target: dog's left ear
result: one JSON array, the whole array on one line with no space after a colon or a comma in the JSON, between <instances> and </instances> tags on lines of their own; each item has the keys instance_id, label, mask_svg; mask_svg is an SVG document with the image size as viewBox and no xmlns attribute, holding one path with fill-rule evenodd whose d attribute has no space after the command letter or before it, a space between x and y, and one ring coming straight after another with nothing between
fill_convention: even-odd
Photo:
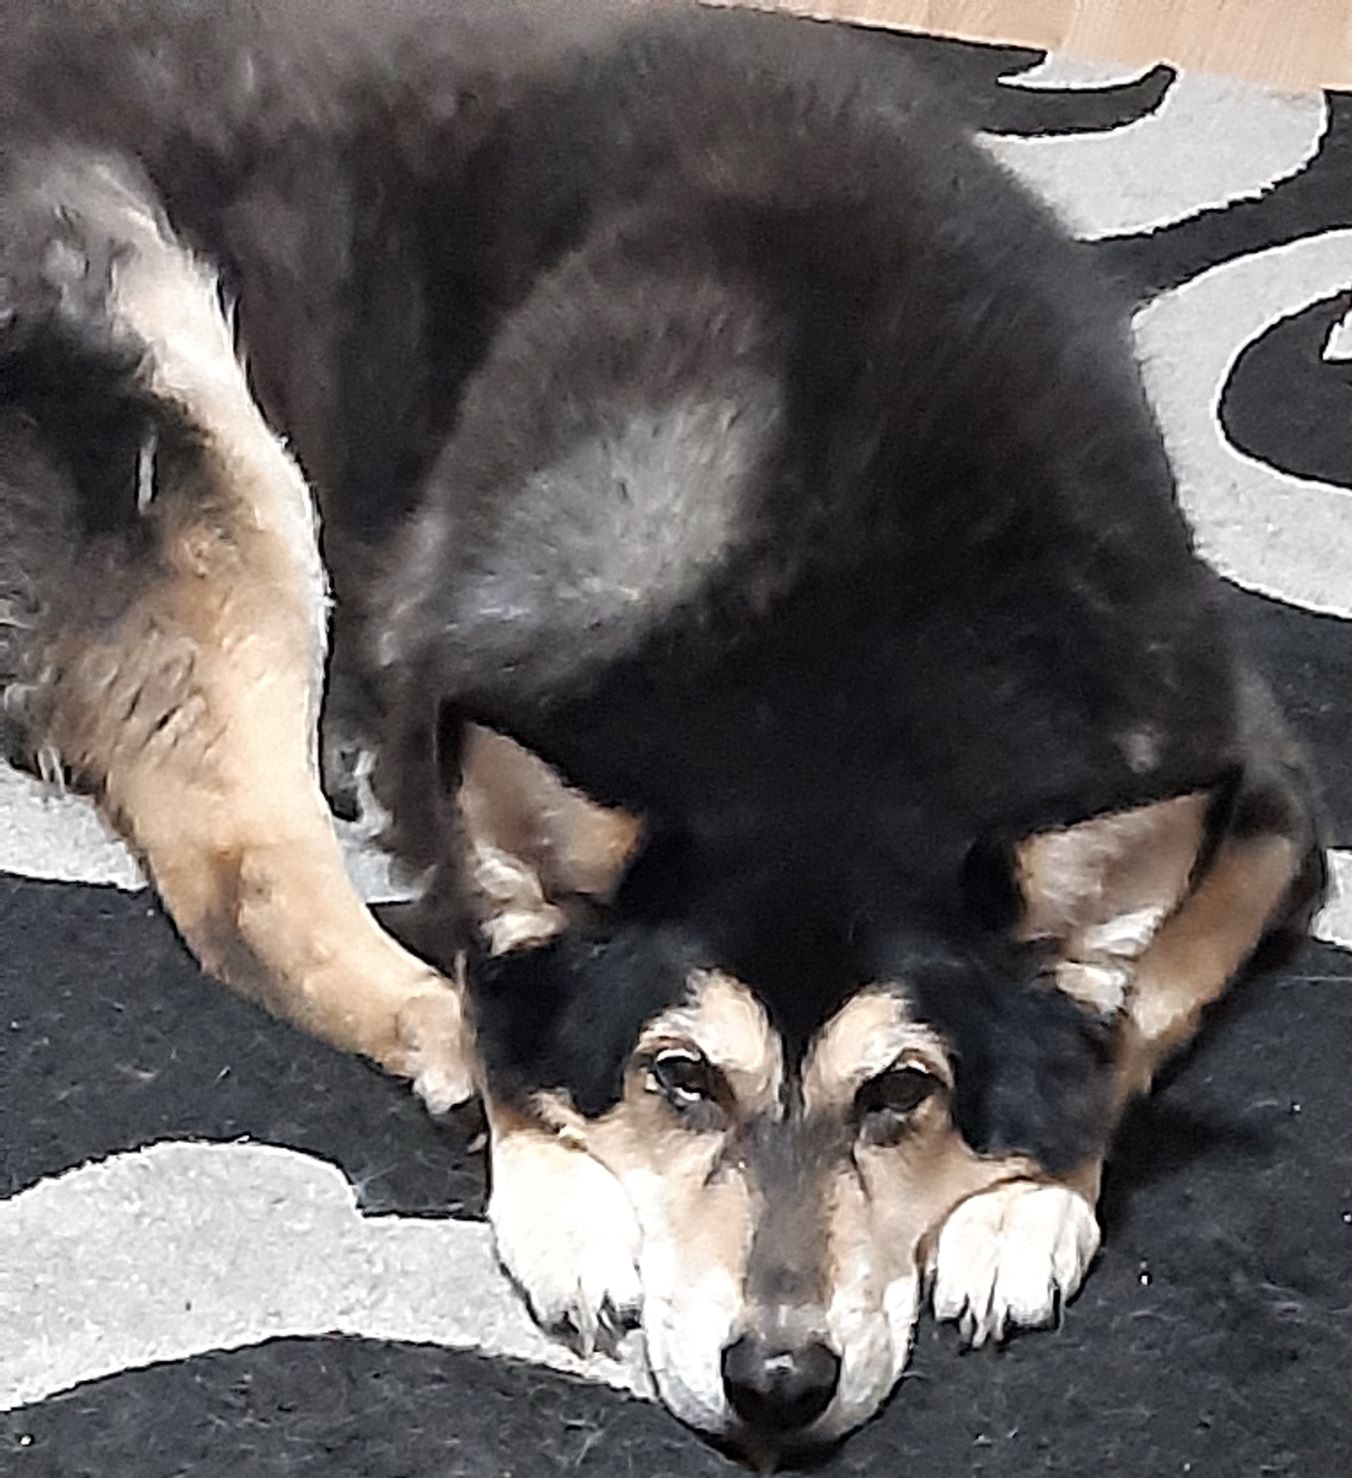
<instances>
[{"instance_id":1,"label":"dog's left ear","mask_svg":"<svg viewBox=\"0 0 1352 1478\"><path fill-rule=\"evenodd\" d=\"M1184 900L1205 840L1210 795L1200 791L1120 813L1101 815L1062 829L1034 834L1014 846L1008 855L1015 906L1012 933L1024 941L1046 943L1055 958L1058 985L1069 994L1104 1012L1120 1006L1125 973L1142 955L1162 923Z\"/></svg>"}]
</instances>

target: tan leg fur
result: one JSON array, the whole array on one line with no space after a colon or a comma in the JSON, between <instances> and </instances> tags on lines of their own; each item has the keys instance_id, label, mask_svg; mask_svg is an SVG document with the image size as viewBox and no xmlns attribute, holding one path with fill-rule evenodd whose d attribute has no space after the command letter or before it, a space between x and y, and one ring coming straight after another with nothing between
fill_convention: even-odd
<instances>
[{"instance_id":1,"label":"tan leg fur","mask_svg":"<svg viewBox=\"0 0 1352 1478\"><path fill-rule=\"evenodd\" d=\"M309 491L298 468L266 426L251 396L212 277L176 243L139 194L107 169L93 164L71 174L80 213L122 246L108 303L113 330L148 346L144 373L152 394L181 408L201 440L197 455L165 459L159 486L142 515L154 528L159 570L111 629L69 635L54 649L55 697L50 738L68 769L97 794L108 817L139 854L182 935L206 968L331 1045L367 1056L392 1073L411 1078L432 1107L442 1109L469 1095L471 1084L459 992L385 935L352 889L317 777L316 734L326 627L326 596Z\"/></svg>"}]
</instances>

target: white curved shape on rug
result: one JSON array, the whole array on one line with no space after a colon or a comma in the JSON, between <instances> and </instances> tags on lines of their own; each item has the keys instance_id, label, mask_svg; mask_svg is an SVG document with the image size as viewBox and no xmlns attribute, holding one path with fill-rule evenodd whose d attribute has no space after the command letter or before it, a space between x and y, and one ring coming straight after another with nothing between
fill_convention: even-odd
<instances>
[{"instance_id":1,"label":"white curved shape on rug","mask_svg":"<svg viewBox=\"0 0 1352 1478\"><path fill-rule=\"evenodd\" d=\"M1352 309L1348 314L1331 328L1322 355L1325 361L1332 362L1352 361Z\"/></svg>"},{"instance_id":2,"label":"white curved shape on rug","mask_svg":"<svg viewBox=\"0 0 1352 1478\"><path fill-rule=\"evenodd\" d=\"M24 877L55 881L76 881L110 885L130 892L147 886L138 866L125 846L107 830L93 805L85 798L51 793L36 779L0 764L0 871Z\"/></svg>"},{"instance_id":3,"label":"white curved shape on rug","mask_svg":"<svg viewBox=\"0 0 1352 1478\"><path fill-rule=\"evenodd\" d=\"M1334 850L1329 853L1331 888L1329 901L1314 921L1312 932L1317 939L1352 951L1352 851Z\"/></svg>"},{"instance_id":4,"label":"white curved shape on rug","mask_svg":"<svg viewBox=\"0 0 1352 1478\"><path fill-rule=\"evenodd\" d=\"M1179 76L1158 108L1146 117L1105 132L1027 138L982 134L981 143L1047 200L1082 239L1094 239L1155 229L1210 209L1258 196L1305 166L1315 154L1327 128L1327 108L1323 95L1290 96L1237 85L1231 81L1200 75Z\"/></svg>"},{"instance_id":5,"label":"white curved shape on rug","mask_svg":"<svg viewBox=\"0 0 1352 1478\"><path fill-rule=\"evenodd\" d=\"M1276 323L1352 286L1352 229L1307 238L1223 263L1156 299L1137 314L1135 327L1148 389L1163 426L1185 508L1197 532L1200 551L1222 573L1242 586L1317 612L1352 618L1352 494L1340 487L1282 471L1238 449L1228 440L1219 417L1220 398L1237 360L1246 347Z\"/></svg>"},{"instance_id":6,"label":"white curved shape on rug","mask_svg":"<svg viewBox=\"0 0 1352 1478\"><path fill-rule=\"evenodd\" d=\"M1086 91L1128 86L1141 80L1155 69L1155 64L1127 68L1121 64L1089 62L1058 54L1049 54L1046 58L1021 71L1004 75L998 80L1001 86L1032 91Z\"/></svg>"},{"instance_id":7,"label":"white curved shape on rug","mask_svg":"<svg viewBox=\"0 0 1352 1478\"><path fill-rule=\"evenodd\" d=\"M620 1360L579 1360L535 1329L495 1260L486 1225L399 1217L362 1218L352 1188L338 1170L320 1160L275 1146L164 1143L70 1171L0 1203L0 1411L35 1402L93 1379L216 1350L240 1349L279 1337L336 1334L422 1343L539 1363L640 1395L649 1390L638 1339L627 1339Z\"/></svg>"},{"instance_id":8,"label":"white curved shape on rug","mask_svg":"<svg viewBox=\"0 0 1352 1478\"><path fill-rule=\"evenodd\" d=\"M0 764L0 872L42 880L110 885L125 891L139 891L148 886L140 869L125 845L106 828L92 803L82 796L54 794L32 777ZM357 827L337 823L349 874L362 897L369 903L401 901L411 896L413 891L392 876L388 858Z\"/></svg>"}]
</instances>

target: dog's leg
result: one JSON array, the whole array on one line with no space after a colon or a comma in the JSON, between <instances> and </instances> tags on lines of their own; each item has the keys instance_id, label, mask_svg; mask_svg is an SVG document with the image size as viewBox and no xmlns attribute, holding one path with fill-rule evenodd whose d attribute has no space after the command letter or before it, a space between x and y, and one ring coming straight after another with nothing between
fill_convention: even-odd
<instances>
[{"instance_id":1,"label":"dog's leg","mask_svg":"<svg viewBox=\"0 0 1352 1478\"><path fill-rule=\"evenodd\" d=\"M1147 1091L1159 1067L1194 1036L1207 1009L1215 1003L1263 945L1302 940L1327 888L1327 874L1314 789L1301 749L1292 736L1265 682L1247 672L1240 682L1240 721L1246 763L1214 854L1198 884L1159 928L1137 966L1125 1005L1126 1025L1117 1062L1121 1105L1133 1095Z\"/></svg>"},{"instance_id":2,"label":"dog's leg","mask_svg":"<svg viewBox=\"0 0 1352 1478\"><path fill-rule=\"evenodd\" d=\"M1054 1323L1064 1303L1075 1295L1098 1250L1102 1238L1095 1211L1100 1165L1096 1162L1080 1174L1063 1180L1018 1174L966 1198L950 1212L928 1246L927 1267L936 1319L957 1322L964 1343L974 1348L1001 1339L1015 1329L1035 1329Z\"/></svg>"},{"instance_id":3,"label":"dog's leg","mask_svg":"<svg viewBox=\"0 0 1352 1478\"><path fill-rule=\"evenodd\" d=\"M611 1354L626 1327L634 1321L641 1301L638 1267L640 1240L637 1218L617 1177L561 1131L488 1099L486 1105L491 1134L489 1220L493 1228L500 1261L524 1295L534 1318L547 1332L566 1339L580 1355L589 1355L597 1348Z\"/></svg>"},{"instance_id":4,"label":"dog's leg","mask_svg":"<svg viewBox=\"0 0 1352 1478\"><path fill-rule=\"evenodd\" d=\"M145 189L112 165L68 155L45 161L34 205L60 216L67 239L43 258L56 314L85 341L131 347L144 391L179 417L187 434L142 470L147 502L142 514L155 551L141 587L113 625L60 638L52 650L49 737L70 772L97 795L107 816L138 852L176 924L205 967L317 1036L413 1080L431 1106L443 1108L467 1096L471 1088L459 993L380 930L350 885L317 777L316 733L326 622L326 598L309 492L295 464L268 430L251 398L211 276L169 235ZM91 276L101 258L109 263L104 289L91 295Z\"/></svg>"},{"instance_id":5,"label":"dog's leg","mask_svg":"<svg viewBox=\"0 0 1352 1478\"><path fill-rule=\"evenodd\" d=\"M1164 923L1139 965L1129 997L1118 1065L1120 1099L1124 1107L1132 1095L1147 1091L1159 1067L1194 1036L1205 1011L1215 1004L1252 956L1271 928L1282 923L1285 907L1311 855L1312 841L1306 836L1269 831L1246 835L1232 829L1223 841L1205 877L1181 909Z\"/></svg>"}]
</instances>

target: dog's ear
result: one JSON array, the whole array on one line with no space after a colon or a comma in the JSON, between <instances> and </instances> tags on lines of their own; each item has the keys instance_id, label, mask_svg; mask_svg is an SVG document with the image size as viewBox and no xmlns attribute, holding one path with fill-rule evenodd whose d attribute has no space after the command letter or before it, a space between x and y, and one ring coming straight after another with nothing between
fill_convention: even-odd
<instances>
[{"instance_id":1,"label":"dog's ear","mask_svg":"<svg viewBox=\"0 0 1352 1478\"><path fill-rule=\"evenodd\" d=\"M603 901L609 896L640 838L640 823L626 813L599 806L568 785L541 760L502 734L470 725L464 734L460 758L460 806L469 848L471 869L484 905L483 928L494 949L500 951L552 937L566 926L569 904L579 900Z\"/></svg>"},{"instance_id":2,"label":"dog's ear","mask_svg":"<svg viewBox=\"0 0 1352 1478\"><path fill-rule=\"evenodd\" d=\"M1052 1171L1069 1169L1102 1152L1112 1121L1110 1022L1126 1000L1134 968L1165 919L1184 901L1206 836L1209 795L1192 794L1141 808L1099 816L1068 827L1032 835L1010 846L980 846L968 856L964 880L966 902L985 926L1043 952L1055 990L1045 989L1046 974L1030 984L963 968L948 989L931 988L925 1015L945 1032L956 1048L955 1122L971 1147L983 1154L1024 1153Z\"/></svg>"},{"instance_id":3,"label":"dog's ear","mask_svg":"<svg viewBox=\"0 0 1352 1478\"><path fill-rule=\"evenodd\" d=\"M1063 940L1090 930L1111 929L1139 916L1153 916L1155 925L1182 901L1202 846L1210 797L1201 791L1115 814L1102 815L1063 829L1036 834L1014 847L1015 883L1025 907L1020 928L1025 937Z\"/></svg>"},{"instance_id":4,"label":"dog's ear","mask_svg":"<svg viewBox=\"0 0 1352 1478\"><path fill-rule=\"evenodd\" d=\"M1210 795L1200 791L1122 812L1101 815L1068 827L1034 834L1001 852L1001 866L984 850L969 860L969 887L975 880L988 907L993 899L1013 937L1046 947L1055 961L1057 982L1068 994L1104 1012L1119 1006L1127 972L1146 949L1162 923L1184 899L1205 840Z\"/></svg>"}]
</instances>

